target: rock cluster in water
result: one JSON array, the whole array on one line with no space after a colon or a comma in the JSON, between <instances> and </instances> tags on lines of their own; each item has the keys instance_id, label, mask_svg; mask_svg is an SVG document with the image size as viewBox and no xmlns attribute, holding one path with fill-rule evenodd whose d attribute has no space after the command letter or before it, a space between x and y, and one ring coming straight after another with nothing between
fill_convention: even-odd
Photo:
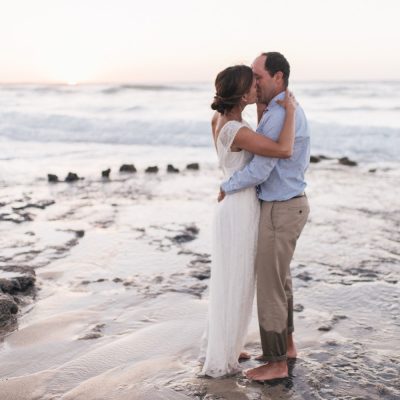
<instances>
[{"instance_id":1,"label":"rock cluster in water","mask_svg":"<svg viewBox=\"0 0 400 400\"><path fill-rule=\"evenodd\" d=\"M330 160L334 159L334 158L321 155L315 156L317 155L311 155L310 158L310 163L318 163L321 161L326 160ZM356 166L359 164L358 163L352 160L351 160L347 157L344 157L337 159L339 163L339 164L347 166Z\"/></svg>"},{"instance_id":2,"label":"rock cluster in water","mask_svg":"<svg viewBox=\"0 0 400 400\"><path fill-rule=\"evenodd\" d=\"M119 169L119 173L125 173L129 174L136 173L137 169L134 164L122 164ZM78 174L73 172L69 172L63 182L67 182L69 183L78 181L85 179L78 176ZM150 166L145 169L144 173L157 174L160 170L158 166ZM57 175L48 173L47 177L49 183L56 183L61 182ZM167 173L178 173L181 171L173 165L168 163L166 170ZM101 177L105 180L110 180L111 168L101 171ZM186 166L186 170L199 170L200 168L199 163L191 163Z\"/></svg>"}]
</instances>

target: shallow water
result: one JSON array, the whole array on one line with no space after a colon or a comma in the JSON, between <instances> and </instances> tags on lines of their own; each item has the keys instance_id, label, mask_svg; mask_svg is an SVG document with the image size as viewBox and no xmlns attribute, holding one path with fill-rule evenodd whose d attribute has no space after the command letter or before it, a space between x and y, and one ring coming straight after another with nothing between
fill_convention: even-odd
<instances>
[{"instance_id":1,"label":"shallow water","mask_svg":"<svg viewBox=\"0 0 400 400\"><path fill-rule=\"evenodd\" d=\"M399 307L400 250L398 199L393 189L400 176L397 164L376 164L377 172L369 173L370 165L351 168L338 165L334 159L310 166L308 194L312 212L298 245L292 267L295 291L295 326L299 358L291 367L290 378L282 383L261 385L237 376L224 379L204 379L196 375L200 370L197 358L206 313L211 217L220 176L213 161L215 155L193 150L165 154L164 150L121 147L104 162L105 148L94 146L90 160L81 145L76 145L76 151L60 156L56 167L59 174L74 170L87 179L71 184L47 184L45 177L51 166L47 162L24 173L25 161L13 162L16 173L3 180L0 212L12 212L13 207L49 200L56 202L43 208L25 208L31 219L20 222L0 221L0 269L14 264L33 266L37 275L37 294L21 310L16 331L3 337L0 347L0 389L4 399L228 399L398 399L400 395L398 339L400 335ZM254 356L260 352L255 309L246 348ZM139 171L134 176L118 174L115 169L126 160L129 153L134 154ZM148 153L163 170L157 175L144 174ZM107 165L112 167L111 181L102 181L98 176ZM181 169L180 174L166 174L165 168L169 160ZM185 164L200 161L201 171L186 171ZM246 368L259 364L252 359L242 365ZM41 150L50 154L53 144Z\"/></svg>"}]
</instances>

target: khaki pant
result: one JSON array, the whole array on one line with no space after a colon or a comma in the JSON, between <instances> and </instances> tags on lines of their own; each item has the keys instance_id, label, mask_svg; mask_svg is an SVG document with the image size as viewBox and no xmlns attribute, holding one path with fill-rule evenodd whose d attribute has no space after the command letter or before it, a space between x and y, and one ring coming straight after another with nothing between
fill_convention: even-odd
<instances>
[{"instance_id":1,"label":"khaki pant","mask_svg":"<svg viewBox=\"0 0 400 400\"><path fill-rule=\"evenodd\" d=\"M294 331L293 320L293 303L292 282L290 270L290 265L297 242L309 215L308 197L304 196L280 202L262 202L259 230L258 246L256 260L257 284L257 298L258 314L262 348L264 359L268 361L280 361L287 359L287 335Z\"/></svg>"}]
</instances>

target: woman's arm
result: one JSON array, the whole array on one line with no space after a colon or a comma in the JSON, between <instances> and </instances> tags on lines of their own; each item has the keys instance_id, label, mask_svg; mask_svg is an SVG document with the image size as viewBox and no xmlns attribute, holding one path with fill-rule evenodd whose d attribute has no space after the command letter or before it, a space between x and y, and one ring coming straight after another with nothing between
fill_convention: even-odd
<instances>
[{"instance_id":1,"label":"woman's arm","mask_svg":"<svg viewBox=\"0 0 400 400\"><path fill-rule=\"evenodd\" d=\"M258 155L276 158L290 158L293 152L294 139L295 135L295 118L296 102L292 94L287 90L284 100L278 103L286 109L285 121L277 142L273 140L255 132L248 128L244 127L239 130L234 139L232 146L237 147Z\"/></svg>"},{"instance_id":2,"label":"woman's arm","mask_svg":"<svg viewBox=\"0 0 400 400\"><path fill-rule=\"evenodd\" d=\"M216 127L218 122L219 114L216 110L213 116L211 121L212 135L214 144L216 149L217 149L216 140L217 137L216 132Z\"/></svg>"}]
</instances>

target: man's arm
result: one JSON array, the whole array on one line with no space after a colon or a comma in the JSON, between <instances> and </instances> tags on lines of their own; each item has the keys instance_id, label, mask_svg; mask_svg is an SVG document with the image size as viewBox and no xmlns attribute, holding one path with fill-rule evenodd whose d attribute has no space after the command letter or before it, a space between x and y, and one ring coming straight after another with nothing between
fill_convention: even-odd
<instances>
[{"instance_id":1,"label":"man's arm","mask_svg":"<svg viewBox=\"0 0 400 400\"><path fill-rule=\"evenodd\" d=\"M221 188L222 191L229 194L242 190L249 187L255 186L267 180L272 171L278 162L278 158L269 158L255 155L251 161L241 170L235 172L229 180L222 183ZM279 107L274 109L265 119L262 123L261 129L261 133L270 138L277 140L283 127L285 116L285 110Z\"/></svg>"},{"instance_id":2,"label":"man's arm","mask_svg":"<svg viewBox=\"0 0 400 400\"><path fill-rule=\"evenodd\" d=\"M255 155L248 165L245 166L242 170L235 172L229 180L222 183L221 190L226 193L231 194L249 187L255 186L265 181L269 176L278 161L278 158L269 158Z\"/></svg>"}]
</instances>

